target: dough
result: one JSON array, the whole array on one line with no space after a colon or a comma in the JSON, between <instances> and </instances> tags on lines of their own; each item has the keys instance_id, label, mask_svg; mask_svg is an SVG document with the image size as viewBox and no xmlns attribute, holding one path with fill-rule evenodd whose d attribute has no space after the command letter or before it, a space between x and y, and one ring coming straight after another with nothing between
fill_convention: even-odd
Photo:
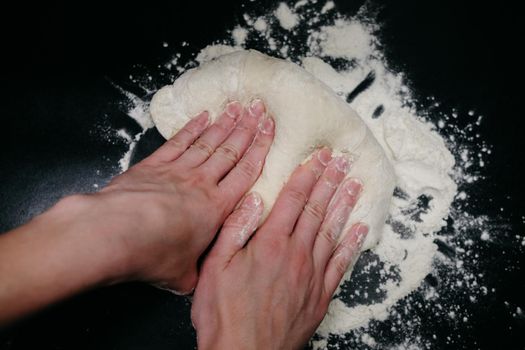
<instances>
[{"instance_id":1,"label":"dough","mask_svg":"<svg viewBox=\"0 0 525 350\"><path fill-rule=\"evenodd\" d=\"M260 193L265 205L265 216L268 214L281 188L297 165L304 162L318 146L328 146L336 153L346 153L352 158L353 164L348 176L360 178L364 185L363 192L346 225L347 229L354 223L363 221L371 227L362 249L368 249L374 246L380 238L389 208L395 184L394 172L381 147L365 124L346 102L323 83L294 63L270 57L253 50L226 54L184 73L172 85L161 88L153 97L150 108L153 120L160 133L166 138L172 137L190 118L207 109L214 121L229 101L237 100L246 105L254 98L261 98L266 104L267 109L275 119L276 129L274 142L266 160L262 175L251 189Z\"/></svg>"}]
</instances>

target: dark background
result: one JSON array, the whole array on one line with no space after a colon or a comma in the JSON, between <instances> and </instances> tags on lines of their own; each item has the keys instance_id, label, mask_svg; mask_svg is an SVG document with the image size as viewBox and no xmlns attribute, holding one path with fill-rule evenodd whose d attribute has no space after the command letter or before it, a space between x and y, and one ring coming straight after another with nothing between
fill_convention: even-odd
<instances>
[{"instance_id":1,"label":"dark background","mask_svg":"<svg viewBox=\"0 0 525 350\"><path fill-rule=\"evenodd\" d=\"M241 0L208 2L194 1L114 5L76 2L17 6L2 9L0 22L1 56L0 74L2 135L0 143L0 232L8 230L26 221L68 193L93 191L93 183L101 184L118 171L116 164L126 148L125 144L102 137L105 127L122 125L132 129L119 103L124 97L110 82L116 82L127 88L129 74L144 69L154 71L158 64L165 63L180 42L187 41L191 44L181 50L189 54L222 37L225 31L237 24L242 13ZM518 8L496 2L422 1L384 2L379 18L383 24L382 37L387 56L392 65L406 72L413 88L422 96L433 95L446 106L455 107L461 112L473 108L485 117L481 129L482 138L494 147L486 169L487 179L481 182L479 193L473 200L480 202L481 212L500 219L513 234L524 235L524 182L520 173L525 143L521 84L523 77L522 52L524 25ZM0 348L5 349L148 349L193 348L194 334L189 321L190 302L147 286L131 284L90 292L67 301L0 332ZM465 340L454 348L506 349L525 349L525 327L523 318L516 318L504 303L524 308L524 259L510 241L502 239L499 243L488 246L484 254L490 262L480 267L497 287L496 293L479 306L471 325L463 330ZM353 14L362 1L335 1L339 11ZM429 327L437 334L447 335L447 325L428 316ZM140 151L146 153L162 141L151 129L150 144ZM435 348L451 348L445 341L434 340ZM261 1L257 6L275 6L273 1ZM167 48L161 47L164 40L171 45ZM156 83L167 83L161 76ZM515 268L505 269L506 264L512 264Z\"/></svg>"}]
</instances>

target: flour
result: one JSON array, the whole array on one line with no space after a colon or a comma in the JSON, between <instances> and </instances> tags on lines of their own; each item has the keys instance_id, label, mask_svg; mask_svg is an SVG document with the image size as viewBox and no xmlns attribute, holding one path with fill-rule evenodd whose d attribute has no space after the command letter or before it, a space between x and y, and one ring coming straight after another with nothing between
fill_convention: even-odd
<instances>
[{"instance_id":1,"label":"flour","mask_svg":"<svg viewBox=\"0 0 525 350\"><path fill-rule=\"evenodd\" d=\"M321 10L321 14L325 14L327 12L331 10L335 7L335 3L332 1L327 1Z\"/></svg>"},{"instance_id":2,"label":"flour","mask_svg":"<svg viewBox=\"0 0 525 350\"><path fill-rule=\"evenodd\" d=\"M132 107L127 113L129 117L130 117L138 123L142 129L144 131L154 126L153 122L149 114L149 104L141 99L137 96L129 92L125 92L126 97L128 98L132 105Z\"/></svg>"},{"instance_id":3,"label":"flour","mask_svg":"<svg viewBox=\"0 0 525 350\"><path fill-rule=\"evenodd\" d=\"M275 12L275 16L278 20L281 27L285 29L290 30L295 27L298 23L299 19L298 15L293 12L292 11L285 2L281 2Z\"/></svg>"},{"instance_id":4,"label":"flour","mask_svg":"<svg viewBox=\"0 0 525 350\"><path fill-rule=\"evenodd\" d=\"M361 62L367 58L366 56L376 53L371 48L374 44L375 39L371 32L372 28L360 22L341 20L335 20L334 25L321 27L320 31L312 33L309 39L311 47L312 53L318 53L323 57L344 58L350 60L354 60ZM354 38L349 41L348 38Z\"/></svg>"},{"instance_id":5,"label":"flour","mask_svg":"<svg viewBox=\"0 0 525 350\"><path fill-rule=\"evenodd\" d=\"M431 348L437 336L424 328L420 314L423 310L451 323L469 323L470 315L463 303L475 304L497 289L483 285L483 275L472 270L478 264L480 243L490 243L495 236L493 231L503 229L486 216L473 215L469 211L469 203L475 195L475 184L483 178L483 170L492 152L491 147L483 142L476 130L484 118L474 110L460 111L453 108L448 110L432 97L415 99L402 72L393 71L384 56L378 36L382 24L374 22L373 13L365 4L352 19L341 15L332 1L301 0L294 3L280 3L275 8L262 12L256 8L242 16L243 20L218 43L202 48L193 61L182 62L179 55L175 63L163 66L178 75L187 68L241 48L252 48L298 63L329 86L358 112L386 152L394 167L398 180L398 184L382 239L376 248L364 254L339 289L328 314L311 343L315 349L346 347L362 347L389 349L410 349ZM147 129L152 127L147 108L148 104L136 96L128 95L132 107L128 114L141 125L143 132L128 137L120 135L130 143L120 165L123 171L127 168L135 146ZM516 235L516 245L525 247L525 237ZM455 335L451 333L447 338L448 345L454 347ZM294 36L289 33L302 30L307 36Z\"/></svg>"},{"instance_id":6,"label":"flour","mask_svg":"<svg viewBox=\"0 0 525 350\"><path fill-rule=\"evenodd\" d=\"M267 30L268 26L264 18L259 17L254 23L253 26L255 29L261 32L265 32Z\"/></svg>"},{"instance_id":7,"label":"flour","mask_svg":"<svg viewBox=\"0 0 525 350\"><path fill-rule=\"evenodd\" d=\"M248 32L246 29L239 26L232 31L232 36L234 39L235 43L237 46L241 46L244 45L246 39L248 34Z\"/></svg>"},{"instance_id":8,"label":"flour","mask_svg":"<svg viewBox=\"0 0 525 350\"><path fill-rule=\"evenodd\" d=\"M126 91L121 88L116 86L127 98L128 105L131 105L126 114L139 125L142 131L131 136L125 129L120 129L116 131L116 136L126 142L128 146L128 149L119 161L119 167L121 172L126 171L129 167L133 153L137 144L146 131L154 126L153 122L149 113L149 103L143 100L134 94Z\"/></svg>"},{"instance_id":9,"label":"flour","mask_svg":"<svg viewBox=\"0 0 525 350\"><path fill-rule=\"evenodd\" d=\"M129 168L131 160L131 157L135 148L138 142L134 141L130 141L129 144L129 148L123 156L119 161L119 166L122 172L126 171Z\"/></svg>"}]
</instances>

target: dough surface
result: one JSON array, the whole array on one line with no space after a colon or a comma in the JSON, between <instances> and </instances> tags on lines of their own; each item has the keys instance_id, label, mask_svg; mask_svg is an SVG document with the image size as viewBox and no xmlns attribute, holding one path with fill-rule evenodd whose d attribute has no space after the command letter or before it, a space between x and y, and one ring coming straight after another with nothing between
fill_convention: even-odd
<instances>
[{"instance_id":1,"label":"dough surface","mask_svg":"<svg viewBox=\"0 0 525 350\"><path fill-rule=\"evenodd\" d=\"M265 217L269 212L281 188L297 165L304 162L318 146L328 146L337 154L348 154L353 164L347 177L359 177L364 185L362 194L345 227L349 228L352 224L361 221L370 225L370 231L362 249L368 249L374 246L380 238L389 209L395 183L394 171L383 150L363 121L342 98L337 95L330 88L300 67L292 62L270 57L253 50L246 50L223 55L183 74L173 84L161 88L153 97L150 108L153 120L160 133L166 138L172 137L191 117L205 110L209 110L212 121L216 119L229 101L237 100L246 105L255 98L261 98L265 103L268 111L274 117L276 126L274 142L268 156L261 176L251 190L261 193L265 206Z\"/></svg>"}]
</instances>

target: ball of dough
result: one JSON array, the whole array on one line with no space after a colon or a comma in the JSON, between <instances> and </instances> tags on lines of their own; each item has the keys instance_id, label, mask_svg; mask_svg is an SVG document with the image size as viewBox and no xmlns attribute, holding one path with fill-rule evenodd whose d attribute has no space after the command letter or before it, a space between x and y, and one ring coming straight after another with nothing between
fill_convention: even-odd
<instances>
[{"instance_id":1,"label":"ball of dough","mask_svg":"<svg viewBox=\"0 0 525 350\"><path fill-rule=\"evenodd\" d=\"M372 248L380 238L389 209L395 183L393 168L386 157L383 150L365 124L343 99L335 94L329 87L294 63L268 56L253 50L244 50L221 56L183 74L171 85L161 88L153 97L150 108L153 120L160 133L166 138L172 137L191 118L204 110L209 110L212 121L216 119L229 101L236 100L246 105L255 98L261 98L265 103L268 111L275 119L275 138L261 175L251 190L261 193L265 206L265 216L269 213L280 190L296 166L308 158L315 149L321 146L330 147L335 154L348 154L353 163L348 177L358 177L364 184L362 194L345 227L349 228L352 224L361 221L370 226L370 231L362 249Z\"/></svg>"}]
</instances>

